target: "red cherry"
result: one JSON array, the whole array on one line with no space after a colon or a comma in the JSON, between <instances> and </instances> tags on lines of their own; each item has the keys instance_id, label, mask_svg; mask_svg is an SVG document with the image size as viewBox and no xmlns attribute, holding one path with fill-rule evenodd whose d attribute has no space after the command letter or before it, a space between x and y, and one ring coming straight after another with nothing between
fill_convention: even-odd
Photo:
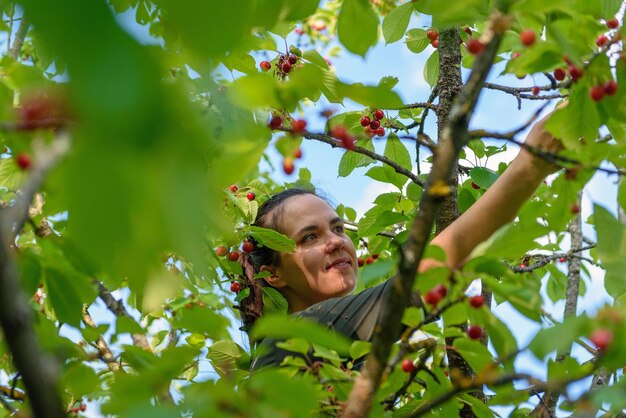
<instances>
[{"instance_id":1,"label":"red cherry","mask_svg":"<svg viewBox=\"0 0 626 418\"><path fill-rule=\"evenodd\" d=\"M370 128L374 131L380 127L380 122L377 120L372 120L370 123Z\"/></svg>"},{"instance_id":2,"label":"red cherry","mask_svg":"<svg viewBox=\"0 0 626 418\"><path fill-rule=\"evenodd\" d=\"M554 77L557 81L561 81L565 79L566 75L566 73L564 69L562 68L556 68L553 73Z\"/></svg>"},{"instance_id":3,"label":"red cherry","mask_svg":"<svg viewBox=\"0 0 626 418\"><path fill-rule=\"evenodd\" d=\"M431 41L434 41L438 39L438 32L435 30L431 28L432 29L427 30L426 33L427 38Z\"/></svg>"},{"instance_id":4,"label":"red cherry","mask_svg":"<svg viewBox=\"0 0 626 418\"><path fill-rule=\"evenodd\" d=\"M534 86L532 89L532 94L535 95L539 95L540 91L540 88L538 86Z\"/></svg>"},{"instance_id":5,"label":"red cherry","mask_svg":"<svg viewBox=\"0 0 626 418\"><path fill-rule=\"evenodd\" d=\"M573 214L578 214L580 212L580 208L578 204L575 203L570 206L570 212Z\"/></svg>"},{"instance_id":6,"label":"red cherry","mask_svg":"<svg viewBox=\"0 0 626 418\"><path fill-rule=\"evenodd\" d=\"M59 128L64 124L60 119L67 111L62 108L66 107L60 97L40 93L29 97L24 98L21 102L21 106L17 109L18 115L21 122L20 129L28 130L40 128Z\"/></svg>"},{"instance_id":7,"label":"red cherry","mask_svg":"<svg viewBox=\"0 0 626 418\"><path fill-rule=\"evenodd\" d=\"M523 45L527 46L527 47L532 45L535 43L536 39L536 35L534 31L530 29L525 29L527 30L523 30L520 34L520 39Z\"/></svg>"},{"instance_id":8,"label":"red cherry","mask_svg":"<svg viewBox=\"0 0 626 418\"><path fill-rule=\"evenodd\" d=\"M32 163L31 157L27 154L23 153L20 153L15 159L16 162L20 169L24 170L28 170L31 167Z\"/></svg>"},{"instance_id":9,"label":"red cherry","mask_svg":"<svg viewBox=\"0 0 626 418\"><path fill-rule=\"evenodd\" d=\"M354 139L348 132L344 125L338 125L333 127L330 133L332 137L339 139L342 143L342 146L347 149L350 150L354 149Z\"/></svg>"},{"instance_id":10,"label":"red cherry","mask_svg":"<svg viewBox=\"0 0 626 418\"><path fill-rule=\"evenodd\" d=\"M254 200L256 196L255 193L251 192L248 192L246 196L249 201L250 201Z\"/></svg>"},{"instance_id":11,"label":"red cherry","mask_svg":"<svg viewBox=\"0 0 626 418\"><path fill-rule=\"evenodd\" d=\"M269 126L272 129L277 129L281 127L282 123L282 119L281 117L276 115L277 116L274 116L270 119Z\"/></svg>"},{"instance_id":12,"label":"red cherry","mask_svg":"<svg viewBox=\"0 0 626 418\"><path fill-rule=\"evenodd\" d=\"M477 325L474 325L470 326L467 332L467 334L471 339L476 340L477 340L483 337L484 333L483 329L479 326Z\"/></svg>"},{"instance_id":13,"label":"red cherry","mask_svg":"<svg viewBox=\"0 0 626 418\"><path fill-rule=\"evenodd\" d=\"M438 43L439 45L438 39L431 41L431 46L434 48L438 48Z\"/></svg>"},{"instance_id":14,"label":"red cherry","mask_svg":"<svg viewBox=\"0 0 626 418\"><path fill-rule=\"evenodd\" d=\"M385 136L385 129L383 127L379 127L379 128L375 130L375 134L378 136L382 137Z\"/></svg>"},{"instance_id":15,"label":"red cherry","mask_svg":"<svg viewBox=\"0 0 626 418\"><path fill-rule=\"evenodd\" d=\"M471 183L471 187L474 189L480 189L480 186L476 184L476 183L472 181Z\"/></svg>"},{"instance_id":16,"label":"red cherry","mask_svg":"<svg viewBox=\"0 0 626 418\"><path fill-rule=\"evenodd\" d=\"M233 251L228 254L228 258L229 260L234 262L238 261L239 257L239 253L237 251Z\"/></svg>"},{"instance_id":17,"label":"red cherry","mask_svg":"<svg viewBox=\"0 0 626 418\"><path fill-rule=\"evenodd\" d=\"M220 256L218 257L223 257L229 254L229 250L227 247L223 246L218 246L215 251L216 255Z\"/></svg>"},{"instance_id":18,"label":"red cherry","mask_svg":"<svg viewBox=\"0 0 626 418\"><path fill-rule=\"evenodd\" d=\"M294 164L293 159L289 158L284 158L282 163L285 174L290 175L294 172L295 168Z\"/></svg>"},{"instance_id":19,"label":"red cherry","mask_svg":"<svg viewBox=\"0 0 626 418\"><path fill-rule=\"evenodd\" d=\"M406 373L410 373L414 371L415 370L415 366L412 360L408 359L404 359L406 360L403 360L401 367L404 372Z\"/></svg>"},{"instance_id":20,"label":"red cherry","mask_svg":"<svg viewBox=\"0 0 626 418\"><path fill-rule=\"evenodd\" d=\"M473 33L471 28L469 27L465 27L464 26L463 31L466 33L470 36L472 36Z\"/></svg>"},{"instance_id":21,"label":"red cherry","mask_svg":"<svg viewBox=\"0 0 626 418\"><path fill-rule=\"evenodd\" d=\"M374 258L370 256L365 259L365 263L368 264L372 264L375 260Z\"/></svg>"},{"instance_id":22,"label":"red cherry","mask_svg":"<svg viewBox=\"0 0 626 418\"><path fill-rule=\"evenodd\" d=\"M611 79L604 84L603 89L605 94L611 96L615 94L617 92L618 86L617 82L615 80Z\"/></svg>"},{"instance_id":23,"label":"red cherry","mask_svg":"<svg viewBox=\"0 0 626 418\"><path fill-rule=\"evenodd\" d=\"M482 53L485 48L485 46L480 40L473 38L467 41L467 48L470 53L474 55L478 55Z\"/></svg>"},{"instance_id":24,"label":"red cherry","mask_svg":"<svg viewBox=\"0 0 626 418\"><path fill-rule=\"evenodd\" d=\"M241 286L239 282L232 282L230 286L230 291L234 293L238 293L241 289Z\"/></svg>"},{"instance_id":25,"label":"red cherry","mask_svg":"<svg viewBox=\"0 0 626 418\"><path fill-rule=\"evenodd\" d=\"M282 64L281 68L284 73L289 73L292 69L292 65L291 63L287 61Z\"/></svg>"},{"instance_id":26,"label":"red cherry","mask_svg":"<svg viewBox=\"0 0 626 418\"><path fill-rule=\"evenodd\" d=\"M361 126L365 127L370 125L371 120L369 116L363 116L360 121Z\"/></svg>"},{"instance_id":27,"label":"red cherry","mask_svg":"<svg viewBox=\"0 0 626 418\"><path fill-rule=\"evenodd\" d=\"M479 308L482 307L485 301L484 298L484 296L480 295L475 295L477 296L472 296L469 300L470 305L475 308Z\"/></svg>"},{"instance_id":28,"label":"red cherry","mask_svg":"<svg viewBox=\"0 0 626 418\"><path fill-rule=\"evenodd\" d=\"M373 115L374 119L381 121L385 116L383 111L379 109L378 109L374 111Z\"/></svg>"},{"instance_id":29,"label":"red cherry","mask_svg":"<svg viewBox=\"0 0 626 418\"><path fill-rule=\"evenodd\" d=\"M229 190L234 193L237 192L238 188L238 186L234 184L228 187Z\"/></svg>"},{"instance_id":30,"label":"red cherry","mask_svg":"<svg viewBox=\"0 0 626 418\"><path fill-rule=\"evenodd\" d=\"M379 254L372 254L372 258L375 260L377 260L379 258Z\"/></svg>"},{"instance_id":31,"label":"red cherry","mask_svg":"<svg viewBox=\"0 0 626 418\"><path fill-rule=\"evenodd\" d=\"M270 62L266 61L263 61L259 64L261 69L265 72L269 71L271 68L271 66Z\"/></svg>"},{"instance_id":32,"label":"red cherry","mask_svg":"<svg viewBox=\"0 0 626 418\"><path fill-rule=\"evenodd\" d=\"M249 241L245 241L242 245L242 250L247 253L251 253L254 249L254 245L253 243Z\"/></svg>"},{"instance_id":33,"label":"red cherry","mask_svg":"<svg viewBox=\"0 0 626 418\"><path fill-rule=\"evenodd\" d=\"M291 65L296 64L298 60L298 57L296 55L292 54L290 54L288 60Z\"/></svg>"},{"instance_id":34,"label":"red cherry","mask_svg":"<svg viewBox=\"0 0 626 418\"><path fill-rule=\"evenodd\" d=\"M304 132L306 127L307 123L304 119L299 119L292 122L292 131L295 133L300 133Z\"/></svg>"},{"instance_id":35,"label":"red cherry","mask_svg":"<svg viewBox=\"0 0 626 418\"><path fill-rule=\"evenodd\" d=\"M577 67L572 64L570 64L568 68L571 77L573 81L575 81L582 77L584 74L584 70L581 68Z\"/></svg>"},{"instance_id":36,"label":"red cherry","mask_svg":"<svg viewBox=\"0 0 626 418\"><path fill-rule=\"evenodd\" d=\"M567 261L566 257L561 257L557 260L562 263L563 263Z\"/></svg>"},{"instance_id":37,"label":"red cherry","mask_svg":"<svg viewBox=\"0 0 626 418\"><path fill-rule=\"evenodd\" d=\"M439 294L441 298L444 298L447 294L447 289L444 285L440 284L438 284L432 289Z\"/></svg>"},{"instance_id":38,"label":"red cherry","mask_svg":"<svg viewBox=\"0 0 626 418\"><path fill-rule=\"evenodd\" d=\"M375 134L368 125L363 130L364 134L368 137L370 138L374 136Z\"/></svg>"},{"instance_id":39,"label":"red cherry","mask_svg":"<svg viewBox=\"0 0 626 418\"><path fill-rule=\"evenodd\" d=\"M359 267L362 267L365 263L365 261L363 259L359 258L357 262Z\"/></svg>"},{"instance_id":40,"label":"red cherry","mask_svg":"<svg viewBox=\"0 0 626 418\"><path fill-rule=\"evenodd\" d=\"M82 403L84 404L81 404L79 408L81 412L84 412L86 409L86 404Z\"/></svg>"},{"instance_id":41,"label":"red cherry","mask_svg":"<svg viewBox=\"0 0 626 418\"><path fill-rule=\"evenodd\" d=\"M590 88L589 93L589 94L592 99L593 100L597 102L602 100L604 96L604 90L603 86L594 86Z\"/></svg>"},{"instance_id":42,"label":"red cherry","mask_svg":"<svg viewBox=\"0 0 626 418\"><path fill-rule=\"evenodd\" d=\"M302 151L300 147L298 147L295 151L293 155L294 158L298 159L302 158Z\"/></svg>"},{"instance_id":43,"label":"red cherry","mask_svg":"<svg viewBox=\"0 0 626 418\"><path fill-rule=\"evenodd\" d=\"M601 47L607 44L609 41L608 37L605 35L603 34L597 37L595 42L598 47Z\"/></svg>"},{"instance_id":44,"label":"red cherry","mask_svg":"<svg viewBox=\"0 0 626 418\"><path fill-rule=\"evenodd\" d=\"M618 27L619 25L619 20L615 17L612 18L606 21L606 26L610 29L614 29Z\"/></svg>"},{"instance_id":45,"label":"red cherry","mask_svg":"<svg viewBox=\"0 0 626 418\"><path fill-rule=\"evenodd\" d=\"M595 345L598 350L604 350L609 346L613 339L613 334L611 330L605 329L595 329L590 336L591 342Z\"/></svg>"},{"instance_id":46,"label":"red cherry","mask_svg":"<svg viewBox=\"0 0 626 418\"><path fill-rule=\"evenodd\" d=\"M435 306L438 304L442 297L439 292L433 289L430 289L424 296L424 301L429 305Z\"/></svg>"}]
</instances>

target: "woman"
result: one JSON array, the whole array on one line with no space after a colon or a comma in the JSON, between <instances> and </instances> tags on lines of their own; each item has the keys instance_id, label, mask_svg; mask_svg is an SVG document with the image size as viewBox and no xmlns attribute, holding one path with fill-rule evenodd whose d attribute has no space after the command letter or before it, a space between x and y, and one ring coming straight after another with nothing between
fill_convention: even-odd
<instances>
[{"instance_id":1,"label":"woman","mask_svg":"<svg viewBox=\"0 0 626 418\"><path fill-rule=\"evenodd\" d=\"M290 313L311 319L353 339L370 340L376 320L381 314L389 281L354 295L350 295L356 284L357 274L357 259L355 247L345 232L342 220L331 206L312 192L299 189L290 189L276 195L264 203L258 213L256 225L276 230L293 239L296 244L295 253L277 253L267 248L256 246L251 256L255 272L267 272L265 282L279 291L287 300ZM493 232L514 218L521 205L528 199L547 175L555 171L557 167L522 149L506 170L475 204L431 241L446 253L446 266L452 269L458 268L476 245L490 237ZM543 129L547 117L534 124L527 138L527 146L554 154L562 148L561 143ZM288 353L274 347L275 341L267 340L260 345L270 346L269 352L253 362L252 369L272 364L279 364ZM423 259L417 271L423 272L442 263L433 259Z\"/></svg>"}]
</instances>

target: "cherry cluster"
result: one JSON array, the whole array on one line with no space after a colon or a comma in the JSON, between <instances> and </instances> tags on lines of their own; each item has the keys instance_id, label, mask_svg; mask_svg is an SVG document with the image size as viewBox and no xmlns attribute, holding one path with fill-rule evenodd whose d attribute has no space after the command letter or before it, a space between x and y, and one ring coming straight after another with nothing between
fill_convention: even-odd
<instances>
[{"instance_id":1,"label":"cherry cluster","mask_svg":"<svg viewBox=\"0 0 626 418\"><path fill-rule=\"evenodd\" d=\"M291 72L298 61L299 57L294 54L290 53L288 54L283 54L279 55L277 62L275 64L275 74L282 78L286 78L287 74ZM272 66L269 61L261 61L259 65L262 71L266 72L271 70Z\"/></svg>"},{"instance_id":2,"label":"cherry cluster","mask_svg":"<svg viewBox=\"0 0 626 418\"><path fill-rule=\"evenodd\" d=\"M381 126L381 122L385 116L383 111L379 109L375 109L372 113L370 118L370 115L365 115L361 118L360 123L364 128L365 134L369 137L376 135L381 137L385 135L385 129Z\"/></svg>"},{"instance_id":3,"label":"cherry cluster","mask_svg":"<svg viewBox=\"0 0 626 418\"><path fill-rule=\"evenodd\" d=\"M373 254L364 258L358 258L357 263L359 267L363 267L365 264L369 264L367 265L374 263L379 257L379 255L377 254Z\"/></svg>"}]
</instances>

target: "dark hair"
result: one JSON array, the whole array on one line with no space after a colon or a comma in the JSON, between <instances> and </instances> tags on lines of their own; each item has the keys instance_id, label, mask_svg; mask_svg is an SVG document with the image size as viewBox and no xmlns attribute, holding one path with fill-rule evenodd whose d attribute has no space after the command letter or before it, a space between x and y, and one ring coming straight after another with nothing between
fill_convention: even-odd
<instances>
[{"instance_id":1,"label":"dark hair","mask_svg":"<svg viewBox=\"0 0 626 418\"><path fill-rule=\"evenodd\" d=\"M242 330L248 332L263 313L263 294L262 287L270 286L265 280L254 278L255 274L260 272L261 267L265 265L274 267L278 266L279 260L278 252L268 247L260 245L253 237L249 237L249 241L253 243L255 249L249 254L242 254L240 260L243 270L243 279L250 290L249 296L242 299L237 307L240 311L243 323ZM290 188L273 195L260 205L254 224L252 225L272 229L282 233L282 221L285 203L289 198L307 194L319 197L314 190L299 188ZM251 344L255 342L251 340Z\"/></svg>"}]
</instances>

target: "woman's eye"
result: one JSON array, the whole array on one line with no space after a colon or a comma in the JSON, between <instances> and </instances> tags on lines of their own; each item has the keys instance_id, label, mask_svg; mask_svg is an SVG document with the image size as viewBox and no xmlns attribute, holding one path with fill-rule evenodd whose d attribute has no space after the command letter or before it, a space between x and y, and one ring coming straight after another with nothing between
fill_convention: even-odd
<instances>
[{"instance_id":1,"label":"woman's eye","mask_svg":"<svg viewBox=\"0 0 626 418\"><path fill-rule=\"evenodd\" d=\"M343 225L339 225L335 227L335 231L338 232L339 232L343 233L344 231L344 227Z\"/></svg>"},{"instance_id":2,"label":"woman's eye","mask_svg":"<svg viewBox=\"0 0 626 418\"><path fill-rule=\"evenodd\" d=\"M304 242L313 241L311 240L315 239L315 234L309 234L305 236L304 236L302 240Z\"/></svg>"}]
</instances>

